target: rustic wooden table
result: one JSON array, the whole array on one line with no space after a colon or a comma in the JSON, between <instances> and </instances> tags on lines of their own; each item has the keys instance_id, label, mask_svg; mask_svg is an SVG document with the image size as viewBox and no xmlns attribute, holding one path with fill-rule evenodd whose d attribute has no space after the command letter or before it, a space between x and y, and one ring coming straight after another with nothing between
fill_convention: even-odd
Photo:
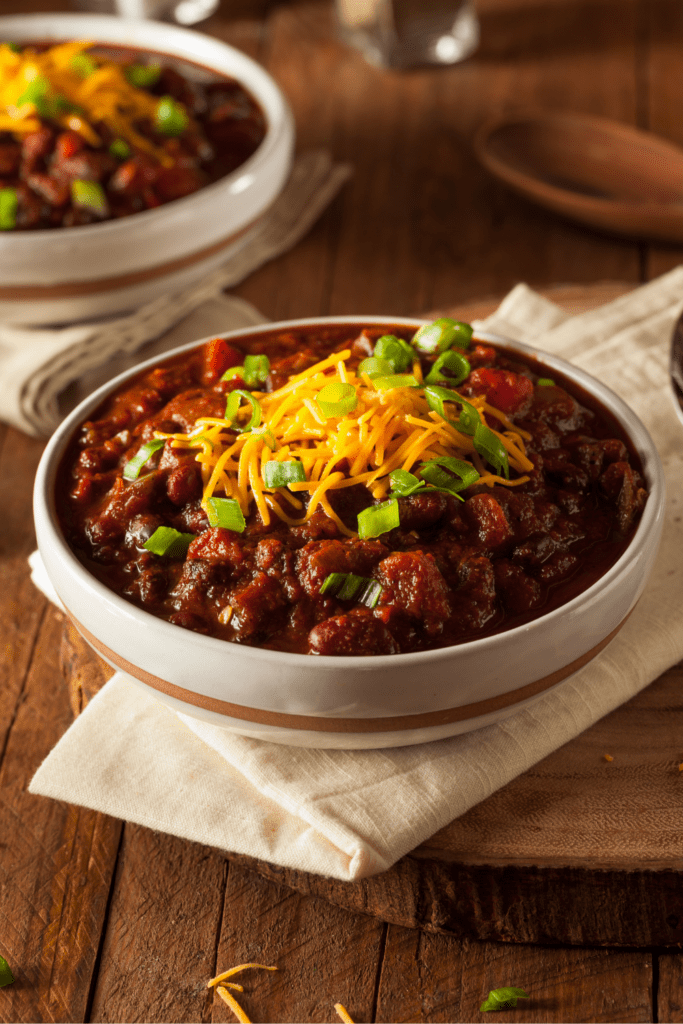
<instances>
[{"instance_id":1,"label":"rustic wooden table","mask_svg":"<svg viewBox=\"0 0 683 1024\"><path fill-rule=\"evenodd\" d=\"M476 1021L489 988L520 984L533 996L499 1021L683 1021L683 845L680 821L680 669L669 672L637 699L454 824L382 878L350 887L235 858L91 812L27 795L31 774L72 721L69 693L59 666L65 624L29 582L26 560L34 545L30 508L32 480L43 444L0 426L1 521L0 608L5 655L0 668L0 950L10 960L17 982L0 991L0 1018L9 1021L200 1021L233 1019L228 1009L205 988L215 969L251 960L278 965L279 974L248 976L242 1003L254 1021L334 1020L333 1003L340 1000L356 1020ZM323 146L354 165L353 179L297 249L257 272L237 290L271 318L334 313L408 314L438 308L478 309L522 279L541 289L570 283L579 287L558 293L567 304L596 300L596 281L636 285L680 263L683 249L613 239L562 221L515 198L480 170L470 150L473 132L488 115L527 105L608 115L683 142L679 97L683 66L683 9L678 0L478 0L483 42L475 58L454 69L398 74L376 70L336 40L330 0L224 0L221 11L201 27L251 53L271 71L293 104L300 149ZM57 0L5 0L0 13L69 9Z\"/></svg>"}]
</instances>

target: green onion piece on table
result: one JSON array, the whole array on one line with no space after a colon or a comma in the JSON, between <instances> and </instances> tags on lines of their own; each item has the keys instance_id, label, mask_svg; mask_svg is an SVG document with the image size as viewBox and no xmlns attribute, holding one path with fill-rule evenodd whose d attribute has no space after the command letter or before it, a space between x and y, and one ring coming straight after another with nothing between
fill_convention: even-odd
<instances>
[{"instance_id":1,"label":"green onion piece on table","mask_svg":"<svg viewBox=\"0 0 683 1024\"><path fill-rule=\"evenodd\" d=\"M385 360L389 362L394 373L400 373L412 365L415 353L411 345L407 342L393 335L383 335L376 341L374 349L374 356Z\"/></svg>"},{"instance_id":2,"label":"green onion piece on table","mask_svg":"<svg viewBox=\"0 0 683 1024\"><path fill-rule=\"evenodd\" d=\"M509 464L507 450L499 438L481 421L476 427L473 438L473 443L476 451L493 466L498 474L502 474L509 479Z\"/></svg>"},{"instance_id":3,"label":"green onion piece on table","mask_svg":"<svg viewBox=\"0 0 683 1024\"><path fill-rule=\"evenodd\" d=\"M317 404L325 418L340 417L356 408L358 398L354 386L348 383L338 382L332 382L322 388L317 397Z\"/></svg>"},{"instance_id":4,"label":"green onion piece on table","mask_svg":"<svg viewBox=\"0 0 683 1024\"><path fill-rule=\"evenodd\" d=\"M359 539L370 539L400 526L399 508L397 498L391 498L381 503L370 507L359 513L357 519Z\"/></svg>"},{"instance_id":5,"label":"green onion piece on table","mask_svg":"<svg viewBox=\"0 0 683 1024\"><path fill-rule=\"evenodd\" d=\"M98 66L90 55L86 53L78 53L73 56L69 63L70 69L80 77L84 79L93 74L98 68Z\"/></svg>"},{"instance_id":6,"label":"green onion piece on table","mask_svg":"<svg viewBox=\"0 0 683 1024\"><path fill-rule=\"evenodd\" d=\"M544 386L548 387L555 386L555 381L550 378L540 378L535 382L539 386Z\"/></svg>"},{"instance_id":7,"label":"green onion piece on table","mask_svg":"<svg viewBox=\"0 0 683 1024\"><path fill-rule=\"evenodd\" d=\"M512 987L505 987L494 990L491 990L487 999L480 1007L480 1012L487 1012L515 1008L517 1005L517 1000L521 998L527 999L530 998L523 988Z\"/></svg>"},{"instance_id":8,"label":"green onion piece on table","mask_svg":"<svg viewBox=\"0 0 683 1024\"><path fill-rule=\"evenodd\" d=\"M137 88L148 89L154 86L157 82L161 74L161 67L157 64L146 65L140 64L132 64L125 69L124 73L127 80L130 84Z\"/></svg>"},{"instance_id":9,"label":"green onion piece on table","mask_svg":"<svg viewBox=\"0 0 683 1024\"><path fill-rule=\"evenodd\" d=\"M286 487L291 483L305 482L306 478L304 467L300 460L293 460L283 461L271 460L266 462L263 468L262 477L266 486L271 488Z\"/></svg>"},{"instance_id":10,"label":"green onion piece on table","mask_svg":"<svg viewBox=\"0 0 683 1024\"><path fill-rule=\"evenodd\" d=\"M376 377L386 376L391 374L394 368L391 362L383 358L373 357L365 358L359 365L357 371L358 375L365 373L372 379Z\"/></svg>"},{"instance_id":11,"label":"green onion piece on table","mask_svg":"<svg viewBox=\"0 0 683 1024\"><path fill-rule=\"evenodd\" d=\"M246 522L239 503L234 499L212 497L207 500L206 505L207 516L211 527L219 527L242 533L246 527Z\"/></svg>"},{"instance_id":12,"label":"green onion piece on table","mask_svg":"<svg viewBox=\"0 0 683 1024\"><path fill-rule=\"evenodd\" d=\"M157 438L149 441L142 445L135 456L127 462L123 469L122 475L127 480L131 481L137 479L143 467L154 453L165 445L165 439L161 438Z\"/></svg>"},{"instance_id":13,"label":"green onion piece on table","mask_svg":"<svg viewBox=\"0 0 683 1024\"><path fill-rule=\"evenodd\" d=\"M102 186L97 182L81 179L77 179L71 182L71 198L75 206L89 211L100 217L106 217L108 213L108 203Z\"/></svg>"},{"instance_id":14,"label":"green onion piece on table","mask_svg":"<svg viewBox=\"0 0 683 1024\"><path fill-rule=\"evenodd\" d=\"M0 955L0 988L11 984L15 981L12 972L6 959Z\"/></svg>"},{"instance_id":15,"label":"green onion piece on table","mask_svg":"<svg viewBox=\"0 0 683 1024\"><path fill-rule=\"evenodd\" d=\"M184 108L170 96L164 96L158 101L155 118L155 127L160 133L170 136L177 136L182 134L188 126L189 120Z\"/></svg>"},{"instance_id":16,"label":"green onion piece on table","mask_svg":"<svg viewBox=\"0 0 683 1024\"><path fill-rule=\"evenodd\" d=\"M419 479L411 473L402 469L396 469L390 473L391 491L391 495L402 496L408 496L425 487L425 481Z\"/></svg>"},{"instance_id":17,"label":"green onion piece on table","mask_svg":"<svg viewBox=\"0 0 683 1024\"><path fill-rule=\"evenodd\" d=\"M447 381L453 386L457 386L463 382L471 372L471 366L467 358L458 351L448 350L437 357L425 380L427 384L436 384L441 380ZM442 372L445 369L451 371L451 377Z\"/></svg>"},{"instance_id":18,"label":"green onion piece on table","mask_svg":"<svg viewBox=\"0 0 683 1024\"><path fill-rule=\"evenodd\" d=\"M473 328L468 324L448 318L439 318L432 323L419 328L412 340L412 344L418 351L428 354L441 353L453 347L462 348L468 348L473 334Z\"/></svg>"},{"instance_id":19,"label":"green onion piece on table","mask_svg":"<svg viewBox=\"0 0 683 1024\"><path fill-rule=\"evenodd\" d=\"M0 189L0 230L12 230L16 225L16 218L18 206L18 196L15 189L10 187Z\"/></svg>"},{"instance_id":20,"label":"green onion piece on table","mask_svg":"<svg viewBox=\"0 0 683 1024\"><path fill-rule=\"evenodd\" d=\"M172 528L160 526L150 538L142 545L145 549L156 555L166 557L184 557L194 537L192 533L182 533Z\"/></svg>"},{"instance_id":21,"label":"green onion piece on table","mask_svg":"<svg viewBox=\"0 0 683 1024\"><path fill-rule=\"evenodd\" d=\"M395 374L389 376L377 377L372 380L373 386L376 390L384 391L399 388L409 388L420 387L417 379L411 374Z\"/></svg>"},{"instance_id":22,"label":"green onion piece on table","mask_svg":"<svg viewBox=\"0 0 683 1024\"><path fill-rule=\"evenodd\" d=\"M115 138L109 146L109 153L117 159L124 160L128 159L131 155L131 149L127 142L120 138Z\"/></svg>"},{"instance_id":23,"label":"green onion piece on table","mask_svg":"<svg viewBox=\"0 0 683 1024\"><path fill-rule=\"evenodd\" d=\"M242 390L235 390L229 395L226 406L225 418L231 421L231 429L238 433L242 433L247 432L260 425L261 421L261 408L257 400L248 391ZM251 406L252 413L249 421L243 426L239 427L235 421L243 399Z\"/></svg>"},{"instance_id":24,"label":"green onion piece on table","mask_svg":"<svg viewBox=\"0 0 683 1024\"><path fill-rule=\"evenodd\" d=\"M455 493L466 489L478 481L481 476L474 466L467 462L454 457L442 456L429 460L422 465L420 472L422 478L436 484L428 474L438 469L442 472L441 467L447 471L448 481L445 489ZM444 484L440 483L436 485L444 488ZM460 479L455 480L453 474Z\"/></svg>"}]
</instances>

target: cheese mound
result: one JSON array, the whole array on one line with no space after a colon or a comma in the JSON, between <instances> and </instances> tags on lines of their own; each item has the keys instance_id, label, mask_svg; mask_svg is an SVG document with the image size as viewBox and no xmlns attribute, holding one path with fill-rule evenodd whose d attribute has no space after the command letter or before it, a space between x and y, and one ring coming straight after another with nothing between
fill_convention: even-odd
<instances>
[{"instance_id":1,"label":"cheese mound","mask_svg":"<svg viewBox=\"0 0 683 1024\"><path fill-rule=\"evenodd\" d=\"M524 440L531 436L480 397L466 400L483 416L488 413L506 429L493 432L506 448L510 467L521 475L509 480L487 470L471 439L429 407L424 392L419 359L413 362L413 375L421 386L383 388L363 371L360 375L347 364L352 352L348 349L335 353L300 373L290 377L285 385L271 393L251 391L261 408L261 425L236 435L228 418L199 417L189 434L154 433L156 437L169 438L173 447L199 449L196 458L202 468L204 508L210 498L219 495L236 500L246 518L254 502L264 524L270 525L272 513L289 525L302 525L320 505L345 536L357 536L336 514L329 501L329 492L364 483L376 500L386 499L391 486L390 473L397 469L410 471L420 463L446 455L469 461L480 474L479 484L514 486L526 482L534 464L525 455ZM358 398L353 411L326 417L316 401L321 389L332 383L350 384ZM270 461L288 462L297 459L303 464L306 480L281 487L266 487L263 476L264 466ZM237 411L238 428L252 410L245 404ZM310 492L307 509L295 495L300 492ZM445 404L455 419L458 414L457 406Z\"/></svg>"}]
</instances>

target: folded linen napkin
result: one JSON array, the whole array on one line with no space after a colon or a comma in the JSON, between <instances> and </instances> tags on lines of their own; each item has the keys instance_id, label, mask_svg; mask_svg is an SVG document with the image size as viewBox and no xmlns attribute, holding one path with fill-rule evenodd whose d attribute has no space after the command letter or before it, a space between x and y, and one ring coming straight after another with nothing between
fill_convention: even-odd
<instances>
[{"instance_id":1,"label":"folded linen napkin","mask_svg":"<svg viewBox=\"0 0 683 1024\"><path fill-rule=\"evenodd\" d=\"M458 737L413 747L363 751L297 749L242 737L169 711L120 672L115 675L85 709L38 770L29 791L75 803L203 843L295 868L352 881L384 870L438 830L630 698L683 657L683 525L680 514L683 491L681 432L668 391L667 348L672 327L683 303L683 267L595 311L571 318L523 285L516 287L484 325L568 358L604 380L634 408L652 432L661 453L667 478L668 502L662 546L651 581L634 612L612 643L581 671L503 722Z\"/></svg>"},{"instance_id":2,"label":"folded linen napkin","mask_svg":"<svg viewBox=\"0 0 683 1024\"><path fill-rule=\"evenodd\" d=\"M145 343L164 334L163 350L181 343L177 335L166 336L170 329L198 310L195 321L184 324L183 338L188 341L215 332L261 322L264 318L241 300L222 296L222 290L239 283L260 266L293 247L306 234L351 174L350 165L333 163L327 151L311 151L297 157L285 188L263 219L256 234L232 258L200 282L173 295L165 295L124 316L59 328L24 328L0 324L0 374L4 383L0 393L0 419L34 436L49 436L67 410L97 386L142 357L134 357ZM144 354L155 355L159 347Z\"/></svg>"}]
</instances>

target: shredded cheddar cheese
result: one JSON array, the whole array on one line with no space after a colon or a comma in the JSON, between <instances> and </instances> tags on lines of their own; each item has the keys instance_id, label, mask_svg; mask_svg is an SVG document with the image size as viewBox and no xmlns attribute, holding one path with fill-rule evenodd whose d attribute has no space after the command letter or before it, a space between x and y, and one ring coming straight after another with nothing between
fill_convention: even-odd
<instances>
[{"instance_id":1,"label":"shredded cheddar cheese","mask_svg":"<svg viewBox=\"0 0 683 1024\"><path fill-rule=\"evenodd\" d=\"M525 453L526 432L516 427L504 414L487 404L483 396L467 399L481 415L493 416L504 428L503 432L492 431L506 449L510 467L519 475L508 480L487 468L475 449L473 439L430 408L422 387L399 387L378 390L365 372L360 375L349 365L350 349L332 355L288 379L287 383L272 393L250 392L260 405L261 423L249 431L242 427L252 408L243 404L235 415L235 422L225 418L199 417L189 434L156 432L155 437L170 439L173 447L197 449L196 460L201 466L203 485L202 503L205 509L210 498L220 495L237 500L245 517L255 504L264 524L270 525L271 513L289 525L303 524L320 506L346 536L356 536L335 513L329 501L329 492L364 483L376 500L385 500L391 487L390 474L395 469L410 471L419 464L444 455L470 461L480 473L479 484L515 486L526 482L533 465ZM317 400L323 388L334 383L353 386L356 397L355 408L340 415L325 416ZM301 461L306 479L280 487L269 487L264 483L263 468L269 462ZM296 495L302 491L311 494L305 513Z\"/></svg>"},{"instance_id":2,"label":"shredded cheddar cheese","mask_svg":"<svg viewBox=\"0 0 683 1024\"><path fill-rule=\"evenodd\" d=\"M231 1009L241 1024L251 1024L250 1019L237 1001L227 989L231 989L240 992L245 991L241 985L226 981L235 974L248 969L256 968L275 972L278 968L274 966L268 966L256 963L245 963L226 970L209 981L207 987L215 987L218 994Z\"/></svg>"},{"instance_id":3,"label":"shredded cheddar cheese","mask_svg":"<svg viewBox=\"0 0 683 1024\"><path fill-rule=\"evenodd\" d=\"M343 1024L354 1024L353 1020L344 1006L340 1003L334 1004L334 1008Z\"/></svg>"},{"instance_id":4,"label":"shredded cheddar cheese","mask_svg":"<svg viewBox=\"0 0 683 1024\"><path fill-rule=\"evenodd\" d=\"M6 43L0 44L0 130L9 131L19 138L40 128L41 101L50 104L50 117L79 134L91 145L96 147L102 144L94 125L102 122L132 146L153 156L165 165L171 162L166 154L137 131L135 125L141 121L154 122L159 98L130 84L121 65L98 56L95 60L96 70L84 77L72 62L92 46L92 42L81 40L56 45L42 51L28 47L17 53Z\"/></svg>"}]
</instances>

